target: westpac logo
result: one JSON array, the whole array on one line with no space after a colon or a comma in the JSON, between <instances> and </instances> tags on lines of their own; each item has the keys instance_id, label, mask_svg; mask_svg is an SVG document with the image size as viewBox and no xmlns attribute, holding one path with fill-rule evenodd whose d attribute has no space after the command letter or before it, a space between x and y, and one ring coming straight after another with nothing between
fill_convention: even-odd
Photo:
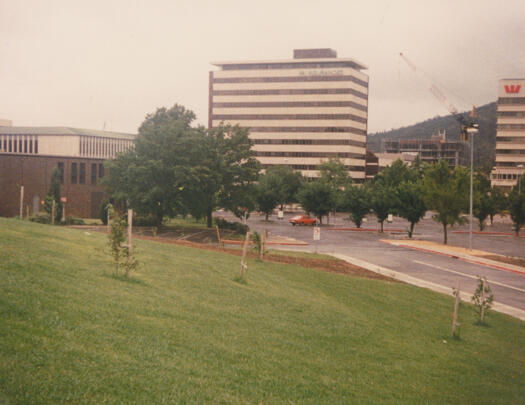
<instances>
[{"instance_id":1,"label":"westpac logo","mask_svg":"<svg viewBox=\"0 0 525 405\"><path fill-rule=\"evenodd\" d=\"M504 85L506 93L519 93L520 89L521 89L521 85Z\"/></svg>"}]
</instances>

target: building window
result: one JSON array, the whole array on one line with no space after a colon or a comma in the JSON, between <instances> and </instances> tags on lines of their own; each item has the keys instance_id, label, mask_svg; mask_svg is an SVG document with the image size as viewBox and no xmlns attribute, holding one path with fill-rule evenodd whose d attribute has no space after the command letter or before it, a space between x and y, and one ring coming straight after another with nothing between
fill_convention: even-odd
<instances>
[{"instance_id":1,"label":"building window","mask_svg":"<svg viewBox=\"0 0 525 405\"><path fill-rule=\"evenodd\" d=\"M103 164L99 164L99 178L105 177L104 176L104 169Z\"/></svg>"},{"instance_id":2,"label":"building window","mask_svg":"<svg viewBox=\"0 0 525 405\"><path fill-rule=\"evenodd\" d=\"M34 153L37 154L38 154L38 139L39 138L35 139L35 146Z\"/></svg>"},{"instance_id":3,"label":"building window","mask_svg":"<svg viewBox=\"0 0 525 405\"><path fill-rule=\"evenodd\" d=\"M71 163L71 184L77 184L78 176L78 170L77 163Z\"/></svg>"},{"instance_id":4,"label":"building window","mask_svg":"<svg viewBox=\"0 0 525 405\"><path fill-rule=\"evenodd\" d=\"M85 184L86 180L86 167L85 163L80 163L79 180L79 184Z\"/></svg>"},{"instance_id":5,"label":"building window","mask_svg":"<svg viewBox=\"0 0 525 405\"><path fill-rule=\"evenodd\" d=\"M60 183L63 184L64 184L64 163L62 162L58 162L58 169L60 177Z\"/></svg>"},{"instance_id":6,"label":"building window","mask_svg":"<svg viewBox=\"0 0 525 405\"><path fill-rule=\"evenodd\" d=\"M91 183L92 185L96 185L97 181L97 164L95 163L94 162L91 166Z\"/></svg>"}]
</instances>

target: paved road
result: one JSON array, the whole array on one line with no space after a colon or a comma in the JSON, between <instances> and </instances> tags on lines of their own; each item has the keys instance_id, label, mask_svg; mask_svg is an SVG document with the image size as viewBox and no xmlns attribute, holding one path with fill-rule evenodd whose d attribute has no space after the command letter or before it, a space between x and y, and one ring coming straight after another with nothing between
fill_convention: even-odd
<instances>
[{"instance_id":1,"label":"paved road","mask_svg":"<svg viewBox=\"0 0 525 405\"><path fill-rule=\"evenodd\" d=\"M474 264L445 256L391 245L380 240L383 239L403 239L405 234L395 234L371 232L330 231L331 226L322 226L321 231L321 241L313 242L313 227L299 226L292 226L287 222L291 215L285 215L285 220L279 221L274 216L270 222L266 222L263 217L252 215L248 222L251 228L259 231L268 230L269 234L285 236L308 242L309 246L294 246L294 250L324 253L338 253L353 257L421 279L452 288L459 278L462 290L472 294L475 289L477 275L485 276L489 281L495 296L495 300L501 303L525 310L525 275L493 269L487 266ZM472 248L506 255L525 257L525 239L511 236L490 236L474 235ZM417 226L415 238L442 242L442 233L439 225L427 218L423 223ZM458 246L468 246L468 235L450 233L449 243ZM396 218L393 224L388 224L384 229L406 229L407 225L405 221ZM510 232L510 223L497 223L491 230ZM371 218L362 227L377 229L377 223ZM343 221L342 217L336 217L336 226L353 226Z\"/></svg>"}]
</instances>

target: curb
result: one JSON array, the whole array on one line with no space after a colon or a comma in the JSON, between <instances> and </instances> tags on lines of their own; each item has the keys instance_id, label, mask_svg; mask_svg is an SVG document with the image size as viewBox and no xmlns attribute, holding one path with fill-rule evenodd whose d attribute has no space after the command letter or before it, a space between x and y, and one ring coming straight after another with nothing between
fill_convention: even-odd
<instances>
[{"instance_id":1,"label":"curb","mask_svg":"<svg viewBox=\"0 0 525 405\"><path fill-rule=\"evenodd\" d=\"M305 242L265 242L266 245L274 245L295 246L306 246L309 244ZM240 245L244 244L244 241L221 239L221 243L232 245ZM250 245L254 244L253 242L249 242Z\"/></svg>"},{"instance_id":2,"label":"curb","mask_svg":"<svg viewBox=\"0 0 525 405\"><path fill-rule=\"evenodd\" d=\"M522 238L525 238L525 235L517 235L514 233L503 232L481 231L474 231L471 233L477 235L498 236L514 236ZM466 231L452 231L452 233L457 234L467 234L470 232Z\"/></svg>"},{"instance_id":3,"label":"curb","mask_svg":"<svg viewBox=\"0 0 525 405\"><path fill-rule=\"evenodd\" d=\"M324 230L333 231L348 231L367 232L376 232L380 233L379 229L367 228L356 228L340 227L338 228L327 228ZM384 229L383 233L387 233L391 232L398 233L404 233L408 232L404 229Z\"/></svg>"},{"instance_id":4,"label":"curb","mask_svg":"<svg viewBox=\"0 0 525 405\"><path fill-rule=\"evenodd\" d=\"M391 245L397 246L420 251L437 254L459 259L470 263L475 264L486 266L492 268L503 271L511 272L516 274L525 275L525 268L511 264L507 264L503 265L499 262L474 256L466 255L462 253L452 253L445 251L441 249L433 249L420 247L402 243L394 243L396 242L382 240L383 243L387 243Z\"/></svg>"},{"instance_id":5,"label":"curb","mask_svg":"<svg viewBox=\"0 0 525 405\"><path fill-rule=\"evenodd\" d=\"M345 255L337 253L325 253L347 262L366 269L391 278L413 285L451 296L453 296L452 287L447 287L431 282L423 280L383 267L358 259ZM496 302L493 303L492 309L498 312L506 314L525 321L525 311L508 305ZM461 299L469 303L471 296L465 292L461 292Z\"/></svg>"}]
</instances>

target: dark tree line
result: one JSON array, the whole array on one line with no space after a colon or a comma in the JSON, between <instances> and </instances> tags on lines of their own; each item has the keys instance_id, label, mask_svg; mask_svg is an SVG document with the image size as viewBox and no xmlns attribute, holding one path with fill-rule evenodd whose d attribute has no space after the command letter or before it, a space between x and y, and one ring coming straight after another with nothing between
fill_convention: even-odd
<instances>
[{"instance_id":1,"label":"dark tree line","mask_svg":"<svg viewBox=\"0 0 525 405\"><path fill-rule=\"evenodd\" d=\"M433 212L433 218L443 226L444 243L447 243L447 229L457 223L464 223L468 212L469 174L465 168L450 169L444 160L434 165L422 165L418 159L410 167L399 160L378 174L374 180L355 185L342 161L334 158L321 164L319 178L307 179L287 166L273 166L260 175L261 168L251 149L253 145L248 136L248 130L240 127L222 126L211 129L193 125L194 113L177 104L169 109L160 108L154 113L148 115L139 129L134 148L120 155L114 160L107 163L108 173L104 180L108 192L113 200L133 208L140 215L149 216L155 224L160 225L165 217L189 214L196 218L206 218L208 226L212 226L212 213L219 208L228 209L241 219L257 209L268 217L276 207L282 208L284 204L300 203L304 210L321 220L336 212L346 212L357 227L361 226L364 217L371 212L377 217L382 233L384 221L392 214L406 219L409 223L408 236L412 237L415 225L422 219L428 210ZM525 193L514 190L507 197L499 189L491 187L487 172L480 171L476 175L474 185L474 216L478 219L480 231L484 228L487 219L508 209L517 234L525 222Z\"/></svg>"}]
</instances>

